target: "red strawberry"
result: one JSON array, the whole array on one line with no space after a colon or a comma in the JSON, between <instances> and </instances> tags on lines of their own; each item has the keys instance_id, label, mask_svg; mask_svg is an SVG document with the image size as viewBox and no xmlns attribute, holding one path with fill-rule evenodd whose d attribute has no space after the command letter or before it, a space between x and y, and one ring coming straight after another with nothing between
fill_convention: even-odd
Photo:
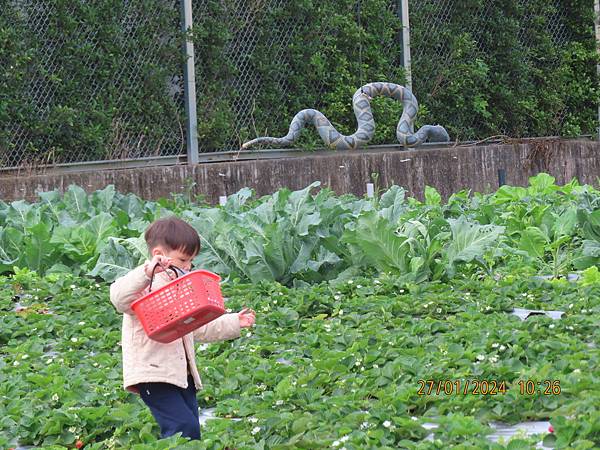
<instances>
[{"instance_id":1,"label":"red strawberry","mask_svg":"<svg viewBox=\"0 0 600 450\"><path fill-rule=\"evenodd\" d=\"M549 432L552 433L554 432L554 429L552 425L550 425L548 429Z\"/></svg>"},{"instance_id":2,"label":"red strawberry","mask_svg":"<svg viewBox=\"0 0 600 450\"><path fill-rule=\"evenodd\" d=\"M75 446L77 449L81 449L84 445L83 441L79 440L77 440L75 444Z\"/></svg>"}]
</instances>

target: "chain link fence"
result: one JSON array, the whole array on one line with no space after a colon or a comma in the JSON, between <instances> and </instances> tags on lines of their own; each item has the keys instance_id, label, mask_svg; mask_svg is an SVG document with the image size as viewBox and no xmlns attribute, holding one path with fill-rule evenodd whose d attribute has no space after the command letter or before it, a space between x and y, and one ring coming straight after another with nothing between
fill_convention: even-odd
<instances>
[{"instance_id":1,"label":"chain link fence","mask_svg":"<svg viewBox=\"0 0 600 450\"><path fill-rule=\"evenodd\" d=\"M454 107L454 137L459 140L482 139L492 134L522 137L564 134L567 116L576 114L564 97L553 96L552 114L536 117L535 107L540 105L539 101L533 102L531 98L548 90L560 93L559 78L551 76L566 69L563 58L574 38L567 25L569 5L565 1L555 0L546 1L518 0L499 9L497 2L466 2L451 0L422 0L411 3L411 40L413 91L423 104L448 118L450 112L443 107L435 107L439 99ZM498 117L498 111L493 111L494 103L512 102L515 106L503 105L504 117ZM443 92L456 93L457 84L463 90L456 103ZM547 121L547 127L530 126L541 119ZM498 124L495 129L489 127L490 122ZM468 9L464 3L472 3Z\"/></svg>"},{"instance_id":2,"label":"chain link fence","mask_svg":"<svg viewBox=\"0 0 600 450\"><path fill-rule=\"evenodd\" d=\"M0 167L19 167L61 163L163 156L185 154L185 124L180 1L146 0L66 1L0 0L0 145ZM292 116L303 107L321 109L342 133L352 133L356 127L351 106L352 93L361 85L373 81L403 82L400 0L323 0L319 2L291 2L284 0L193 0L198 122L199 152L238 150L242 142L260 135L284 135ZM584 133L594 124L597 83L589 55L565 59L567 54L582 55L581 45L595 46L589 31L573 32L592 19L570 9L567 0L512 0L508 3L473 0L421 0L410 2L412 85L421 106L419 124L440 123L448 128L453 139L470 140L496 135L517 137ZM394 129L402 108L375 101L374 106L379 136L373 143L394 142ZM303 146L320 146L315 130L306 130Z\"/></svg>"},{"instance_id":3,"label":"chain link fence","mask_svg":"<svg viewBox=\"0 0 600 450\"><path fill-rule=\"evenodd\" d=\"M5 0L0 7L0 96L0 167L27 167L58 163L174 155L185 152L182 56L178 1L147 0L104 1L22 0Z\"/></svg>"},{"instance_id":4,"label":"chain link fence","mask_svg":"<svg viewBox=\"0 0 600 450\"><path fill-rule=\"evenodd\" d=\"M250 2L242 1L223 2L222 19L228 32L228 38L222 49L221 58L231 64L230 78L227 84L223 86L221 95L204 95L211 90L214 79L209 76L205 77L204 64L200 57L197 61L197 75L198 91L201 98L199 103L200 127L199 152L222 150L239 149L249 130L255 131L254 114L256 107L256 100L262 93L265 81L277 86L273 100L280 104L285 104L289 91L288 74L285 70L270 72L268 81L263 79L263 70L255 64L256 54L260 52L268 52L273 60L278 61L284 68L286 64L286 51L294 39L298 38L298 31L308 25L305 18L285 23L276 18L270 22L272 26L265 37L264 18L271 18L289 2L282 0ZM219 140L213 139L214 130L207 129L204 124L214 123L208 114L220 106L216 103L223 100L226 96L223 113L228 114L233 125L228 135L225 129ZM198 12L208 10L211 0L194 1L194 10ZM322 95L324 88L323 84L318 82L311 86L312 91ZM206 26L200 17L200 26Z\"/></svg>"},{"instance_id":5,"label":"chain link fence","mask_svg":"<svg viewBox=\"0 0 600 450\"><path fill-rule=\"evenodd\" d=\"M239 150L243 142L259 135L284 135L294 114L304 108L320 109L338 125L350 127L353 120L351 101L354 90L374 77L401 81L401 43L399 39L401 24L398 15L398 2L386 0L341 0L316 3L281 0L222 0L217 5L211 0L195 0L193 4L195 13L195 28L201 31L196 36L196 74L198 98L199 151ZM330 105L343 102L345 117L337 117ZM303 144L320 145L308 136ZM208 49L205 41L214 43Z\"/></svg>"}]
</instances>

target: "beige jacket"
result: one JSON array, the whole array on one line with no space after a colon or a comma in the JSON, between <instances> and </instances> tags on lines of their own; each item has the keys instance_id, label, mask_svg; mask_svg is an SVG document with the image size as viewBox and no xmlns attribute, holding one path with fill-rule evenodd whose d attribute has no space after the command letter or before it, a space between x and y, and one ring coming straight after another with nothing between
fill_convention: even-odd
<instances>
[{"instance_id":1,"label":"beige jacket","mask_svg":"<svg viewBox=\"0 0 600 450\"><path fill-rule=\"evenodd\" d=\"M194 348L194 340L209 342L236 338L240 336L240 325L237 313L226 314L187 335L168 344L161 343L148 338L141 324L130 308L131 303L147 293L149 282L145 275L143 265L114 281L110 288L110 300L118 311L123 313L122 341L124 388L132 392L139 393L134 385L144 382L165 382L184 388L188 387L187 378L188 369L193 378L197 389L201 389L202 385L196 364ZM169 279L163 272L155 276L152 288L154 290L167 283Z\"/></svg>"}]
</instances>

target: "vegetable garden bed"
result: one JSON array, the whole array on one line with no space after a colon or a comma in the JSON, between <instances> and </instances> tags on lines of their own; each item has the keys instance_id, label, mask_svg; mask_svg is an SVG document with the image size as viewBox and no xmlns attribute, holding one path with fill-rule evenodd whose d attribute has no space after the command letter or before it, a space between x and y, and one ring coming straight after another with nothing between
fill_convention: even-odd
<instances>
[{"instance_id":1,"label":"vegetable garden bed","mask_svg":"<svg viewBox=\"0 0 600 450\"><path fill-rule=\"evenodd\" d=\"M310 190L280 193L252 202L248 191L239 192L224 208L202 207L182 197L150 203L106 189L87 197L73 186L66 198L47 192L39 203L0 204L0 305L0 448L30 445L41 448L74 447L79 439L88 448L311 448L381 449L414 448L534 448L539 441L553 448L596 448L600 439L600 398L599 359L600 277L595 250L600 194L591 187L555 186L550 178L541 174L526 188L507 187L487 196L458 193L444 206L431 189L424 204L404 197L397 187L374 199L340 198L326 191L311 196ZM214 408L215 419L206 421L200 445L175 438L157 441L158 428L140 400L121 389L120 318L108 300L108 282L143 257L138 237L148 221L171 211L189 220L203 235L204 251L195 263L225 275L226 307L235 310L246 304L257 311L257 326L238 340L198 347L197 356L205 388L198 396L202 408ZM550 420L555 433L513 437L511 442L490 442L490 424ZM558 319L536 314L523 320L511 313L515 308L565 312ZM497 392L473 393L474 380L496 382ZM452 393L443 392L447 381L452 383ZM568 273L580 275L569 282Z\"/></svg>"}]
</instances>

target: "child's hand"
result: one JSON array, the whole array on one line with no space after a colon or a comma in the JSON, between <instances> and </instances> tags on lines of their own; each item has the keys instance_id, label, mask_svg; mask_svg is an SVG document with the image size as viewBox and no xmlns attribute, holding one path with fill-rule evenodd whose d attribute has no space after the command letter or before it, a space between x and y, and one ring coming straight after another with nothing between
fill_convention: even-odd
<instances>
[{"instance_id":1,"label":"child's hand","mask_svg":"<svg viewBox=\"0 0 600 450\"><path fill-rule=\"evenodd\" d=\"M162 271L166 268L173 264L172 258L167 257L163 255L156 255L145 265L144 269L145 273L148 278L151 278L153 273L157 273ZM158 267L154 271L154 267L158 264Z\"/></svg>"},{"instance_id":2,"label":"child's hand","mask_svg":"<svg viewBox=\"0 0 600 450\"><path fill-rule=\"evenodd\" d=\"M238 313L238 316L241 328L248 328L253 326L255 322L255 312L252 310L248 308L244 308L243 310Z\"/></svg>"}]
</instances>

